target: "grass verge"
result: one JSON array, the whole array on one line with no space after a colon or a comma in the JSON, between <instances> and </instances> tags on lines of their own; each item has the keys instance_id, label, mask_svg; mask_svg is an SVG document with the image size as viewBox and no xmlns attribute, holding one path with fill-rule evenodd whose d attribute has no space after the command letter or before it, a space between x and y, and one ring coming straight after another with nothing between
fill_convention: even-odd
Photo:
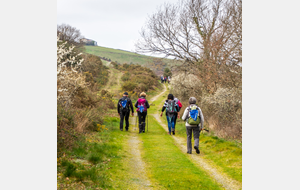
<instances>
[{"instance_id":1,"label":"grass verge","mask_svg":"<svg viewBox=\"0 0 300 190\"><path fill-rule=\"evenodd\" d=\"M76 146L71 151L66 151L65 155L57 160L57 177L58 189L102 189L100 188L109 189L128 189L131 185L125 182L129 180L129 176L127 174L127 167L123 161L126 156L124 150L124 146L122 142L128 140L129 135L125 133L121 134L119 130L119 120L115 117L109 117L105 119L104 125L108 129L101 132L95 132L87 134L85 138L78 141Z\"/></svg>"},{"instance_id":2,"label":"grass verge","mask_svg":"<svg viewBox=\"0 0 300 190\"><path fill-rule=\"evenodd\" d=\"M149 173L149 178L153 178L160 183L159 185L167 189L222 189L206 172L199 168L191 162L185 154L182 154L181 150L174 144L174 140L164 131L156 120L153 116L149 115L149 121L151 122L151 126L149 128L149 133L141 134L140 137L143 142L143 146L142 157L145 162L147 166L147 170Z\"/></svg>"}]
</instances>

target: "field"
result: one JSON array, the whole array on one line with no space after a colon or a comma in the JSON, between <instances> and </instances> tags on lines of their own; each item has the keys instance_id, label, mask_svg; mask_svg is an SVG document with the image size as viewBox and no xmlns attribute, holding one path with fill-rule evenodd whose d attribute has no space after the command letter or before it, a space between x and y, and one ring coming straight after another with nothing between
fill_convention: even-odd
<instances>
[{"instance_id":1,"label":"field","mask_svg":"<svg viewBox=\"0 0 300 190\"><path fill-rule=\"evenodd\" d=\"M98 46L85 46L85 51L86 53L95 55L108 60L122 64L124 63L133 64L137 64L150 68L155 71L156 74L158 75L162 74L162 71L167 67L171 68L173 66L182 64L180 63L182 62L171 60L173 59L160 58L149 56L139 54L127 51L109 48Z\"/></svg>"}]
</instances>

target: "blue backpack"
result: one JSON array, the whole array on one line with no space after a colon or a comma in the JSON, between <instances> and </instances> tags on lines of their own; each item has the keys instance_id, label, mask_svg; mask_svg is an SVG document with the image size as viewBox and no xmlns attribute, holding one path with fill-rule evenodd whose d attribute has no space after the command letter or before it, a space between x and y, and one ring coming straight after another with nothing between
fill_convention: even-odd
<instances>
[{"instance_id":1,"label":"blue backpack","mask_svg":"<svg viewBox=\"0 0 300 190\"><path fill-rule=\"evenodd\" d=\"M125 110L127 111L128 110L127 107L127 98L120 101L121 106L120 104L120 106L122 111Z\"/></svg>"},{"instance_id":2,"label":"blue backpack","mask_svg":"<svg viewBox=\"0 0 300 190\"><path fill-rule=\"evenodd\" d=\"M188 124L192 125L196 125L200 124L201 120L199 114L200 116L199 111L199 110L197 106L192 106L194 107L190 107L188 108L189 112L188 123Z\"/></svg>"}]
</instances>

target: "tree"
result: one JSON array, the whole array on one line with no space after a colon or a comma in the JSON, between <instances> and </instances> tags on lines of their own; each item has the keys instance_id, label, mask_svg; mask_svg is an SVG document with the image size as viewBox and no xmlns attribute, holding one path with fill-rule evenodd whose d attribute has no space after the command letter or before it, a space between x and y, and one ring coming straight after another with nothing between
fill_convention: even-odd
<instances>
[{"instance_id":1,"label":"tree","mask_svg":"<svg viewBox=\"0 0 300 190\"><path fill-rule=\"evenodd\" d=\"M172 73L169 68L165 68L164 73L163 75L167 77L169 76L172 77Z\"/></svg>"},{"instance_id":2,"label":"tree","mask_svg":"<svg viewBox=\"0 0 300 190\"><path fill-rule=\"evenodd\" d=\"M84 37L81 34L80 30L67 24L60 24L62 25L57 25L57 36L59 36L59 39L63 41L67 41L71 44L78 46L79 45L84 45L81 42L81 41Z\"/></svg>"},{"instance_id":3,"label":"tree","mask_svg":"<svg viewBox=\"0 0 300 190\"><path fill-rule=\"evenodd\" d=\"M183 0L176 4L164 4L157 12L150 16L146 25L141 32L142 39L136 43L137 52L144 53L152 53L163 54L167 57L170 56L184 61L184 64L179 68L187 74L194 74L200 77L206 91L212 93L216 91L218 85L239 87L241 83L242 41L242 0Z\"/></svg>"},{"instance_id":4,"label":"tree","mask_svg":"<svg viewBox=\"0 0 300 190\"><path fill-rule=\"evenodd\" d=\"M74 50L75 46L73 45L69 46L67 41L63 42L57 37L57 100L60 105L64 105L66 107L70 107L73 103L74 98L78 91L79 90L86 87L87 85L84 77L80 71L82 65L83 59L80 58L80 54L77 54Z\"/></svg>"}]
</instances>

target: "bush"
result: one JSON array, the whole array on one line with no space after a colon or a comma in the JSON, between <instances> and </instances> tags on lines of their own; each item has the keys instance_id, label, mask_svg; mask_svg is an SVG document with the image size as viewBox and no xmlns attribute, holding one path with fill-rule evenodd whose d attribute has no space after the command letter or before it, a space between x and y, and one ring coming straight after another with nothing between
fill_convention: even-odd
<instances>
[{"instance_id":1,"label":"bush","mask_svg":"<svg viewBox=\"0 0 300 190\"><path fill-rule=\"evenodd\" d=\"M122 86L122 90L125 91L133 91L133 93L138 94L139 94L144 91L145 92L149 92L147 91L152 90L160 85L158 81L159 80L158 76L156 76L154 72L148 68L140 66L141 65L128 64L124 64L119 66L119 69L125 72L121 79L124 82Z\"/></svg>"},{"instance_id":2,"label":"bush","mask_svg":"<svg viewBox=\"0 0 300 190\"><path fill-rule=\"evenodd\" d=\"M192 74L186 75L184 73L180 73L172 78L171 83L171 88L170 92L175 96L180 99L183 104L188 104L188 99L193 96L197 98L197 103L203 111L205 122L215 133L217 135L222 138L242 139L242 92L241 88L232 87L232 88L218 86L217 91L213 94L205 93L203 86L198 76ZM183 110L179 113L182 115Z\"/></svg>"},{"instance_id":3,"label":"bush","mask_svg":"<svg viewBox=\"0 0 300 190\"><path fill-rule=\"evenodd\" d=\"M134 82L128 81L123 83L121 88L122 88L123 91L132 91L136 88L137 84Z\"/></svg>"}]
</instances>

